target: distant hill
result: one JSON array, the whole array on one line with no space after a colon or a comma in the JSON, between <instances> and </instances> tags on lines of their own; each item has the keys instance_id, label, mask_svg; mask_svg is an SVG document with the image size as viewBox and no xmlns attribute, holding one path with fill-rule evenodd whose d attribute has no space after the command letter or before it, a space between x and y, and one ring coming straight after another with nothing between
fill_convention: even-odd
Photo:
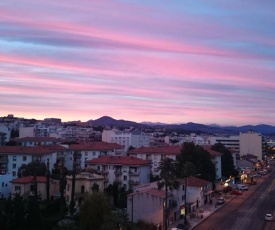
<instances>
[{"instance_id":1,"label":"distant hill","mask_svg":"<svg viewBox=\"0 0 275 230\"><path fill-rule=\"evenodd\" d=\"M127 127L134 126L132 127L146 126L150 126L158 128L163 128L179 130L183 130L191 132L200 132L212 134L227 134L232 135L236 134L237 135L241 132L253 131L259 133L263 135L275 135L275 126L272 126L263 124L254 126L253 125L239 126L241 127L233 126L219 126L215 124L211 125L207 125L190 122L185 124L166 124L159 122L154 123L152 122L145 122L139 123L131 121L123 120L117 120L108 116L104 116L100 118L95 120L89 120L88 122L94 126L110 126L123 127Z\"/></svg>"},{"instance_id":2,"label":"distant hill","mask_svg":"<svg viewBox=\"0 0 275 230\"><path fill-rule=\"evenodd\" d=\"M100 118L95 120L89 120L88 122L94 126L110 126L127 127L132 126L136 127L142 125L136 122L123 120L118 120L111 118L113 117L105 116L104 116Z\"/></svg>"}]
</instances>

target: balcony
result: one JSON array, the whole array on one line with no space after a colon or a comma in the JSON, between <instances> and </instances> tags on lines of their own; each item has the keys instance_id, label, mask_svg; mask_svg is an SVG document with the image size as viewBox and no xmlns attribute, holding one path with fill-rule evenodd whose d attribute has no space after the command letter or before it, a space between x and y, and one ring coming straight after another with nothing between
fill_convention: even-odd
<instances>
[{"instance_id":1,"label":"balcony","mask_svg":"<svg viewBox=\"0 0 275 230\"><path fill-rule=\"evenodd\" d=\"M129 180L129 184L132 185L138 185L140 183L139 180Z\"/></svg>"},{"instance_id":2,"label":"balcony","mask_svg":"<svg viewBox=\"0 0 275 230\"><path fill-rule=\"evenodd\" d=\"M135 171L137 172L133 171L129 171L129 175L139 175L140 173L140 171Z\"/></svg>"},{"instance_id":3,"label":"balcony","mask_svg":"<svg viewBox=\"0 0 275 230\"><path fill-rule=\"evenodd\" d=\"M115 169L114 174L119 175L123 174L122 173L122 171L120 170L116 170Z\"/></svg>"},{"instance_id":4,"label":"balcony","mask_svg":"<svg viewBox=\"0 0 275 230\"><path fill-rule=\"evenodd\" d=\"M120 184L122 183L122 180L117 178L113 181Z\"/></svg>"},{"instance_id":5,"label":"balcony","mask_svg":"<svg viewBox=\"0 0 275 230\"><path fill-rule=\"evenodd\" d=\"M0 163L8 163L8 158L7 157L4 157L0 158Z\"/></svg>"}]
</instances>

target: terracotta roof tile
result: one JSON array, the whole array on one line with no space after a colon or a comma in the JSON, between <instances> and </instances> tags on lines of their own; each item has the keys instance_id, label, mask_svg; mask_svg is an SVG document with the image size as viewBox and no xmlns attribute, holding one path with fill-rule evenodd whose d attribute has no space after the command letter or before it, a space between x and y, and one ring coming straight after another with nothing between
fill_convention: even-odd
<instances>
[{"instance_id":1,"label":"terracotta roof tile","mask_svg":"<svg viewBox=\"0 0 275 230\"><path fill-rule=\"evenodd\" d=\"M173 155L179 155L181 151L181 146L162 146L160 147L143 147L135 149L129 151L129 154L137 154L141 153L148 154L159 154L168 155L166 154Z\"/></svg>"},{"instance_id":2,"label":"terracotta roof tile","mask_svg":"<svg viewBox=\"0 0 275 230\"><path fill-rule=\"evenodd\" d=\"M24 184L32 182L34 178L34 176L27 176L25 177L17 178L12 180L11 183L19 183ZM42 183L46 183L46 179L47 180L45 176L37 176L36 179L36 181Z\"/></svg>"},{"instance_id":3,"label":"terracotta roof tile","mask_svg":"<svg viewBox=\"0 0 275 230\"><path fill-rule=\"evenodd\" d=\"M4 154L8 155L12 154L33 155L33 154L38 155L48 154L56 152L58 150L65 150L66 148L62 146L48 146L45 145L41 146L0 146L0 154Z\"/></svg>"},{"instance_id":4,"label":"terracotta roof tile","mask_svg":"<svg viewBox=\"0 0 275 230\"><path fill-rule=\"evenodd\" d=\"M191 187L202 187L207 185L212 182L205 180L195 177L191 176L189 177L188 177L187 181L187 185ZM185 179L178 179L178 180L181 184L185 184Z\"/></svg>"},{"instance_id":5,"label":"terracotta roof tile","mask_svg":"<svg viewBox=\"0 0 275 230\"><path fill-rule=\"evenodd\" d=\"M15 141L20 142L60 142L60 140L54 137L25 137L23 138L15 139Z\"/></svg>"},{"instance_id":6,"label":"terracotta roof tile","mask_svg":"<svg viewBox=\"0 0 275 230\"><path fill-rule=\"evenodd\" d=\"M202 146L204 150L208 151L211 156L211 157L222 156L223 154L214 150L211 149L212 146L210 145L204 145Z\"/></svg>"},{"instance_id":7,"label":"terracotta roof tile","mask_svg":"<svg viewBox=\"0 0 275 230\"><path fill-rule=\"evenodd\" d=\"M123 146L116 143L100 142L89 142L91 143L74 144L70 145L70 149L73 150L106 150L120 149L124 148Z\"/></svg>"},{"instance_id":8,"label":"terracotta roof tile","mask_svg":"<svg viewBox=\"0 0 275 230\"><path fill-rule=\"evenodd\" d=\"M150 165L152 161L140 159L135 157L125 156L103 156L92 160L90 160L86 161L87 164L104 164L121 165Z\"/></svg>"}]
</instances>

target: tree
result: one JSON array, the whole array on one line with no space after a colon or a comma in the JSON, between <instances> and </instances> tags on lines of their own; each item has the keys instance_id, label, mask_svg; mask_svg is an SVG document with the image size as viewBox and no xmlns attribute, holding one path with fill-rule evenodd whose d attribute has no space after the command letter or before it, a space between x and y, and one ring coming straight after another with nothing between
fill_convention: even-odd
<instances>
[{"instance_id":1,"label":"tree","mask_svg":"<svg viewBox=\"0 0 275 230\"><path fill-rule=\"evenodd\" d=\"M235 169L234 162L231 152L222 144L221 143L217 143L212 146L212 149L223 154L221 157L221 158L222 176L228 178L231 176L235 176L234 177L238 175L238 171Z\"/></svg>"},{"instance_id":2,"label":"tree","mask_svg":"<svg viewBox=\"0 0 275 230\"><path fill-rule=\"evenodd\" d=\"M193 164L196 170L195 174L199 174L201 179L203 179L209 181L214 182L216 178L216 174L215 165L212 163L210 154L200 146L195 144L191 142L187 142L185 143L184 143L181 150L181 154L177 156L177 160L179 164L178 168L182 168L185 163L189 162ZM178 170L178 173L180 173L180 170Z\"/></svg>"},{"instance_id":3,"label":"tree","mask_svg":"<svg viewBox=\"0 0 275 230\"><path fill-rule=\"evenodd\" d=\"M158 181L158 189L160 189L164 188L165 190L165 200L164 219L164 230L167 230L167 222L168 206L167 202L168 198L168 190L171 191L172 191L179 188L179 183L177 180L176 166L176 162L173 159L169 158L163 158L160 162L159 164L158 171L160 171L160 181Z\"/></svg>"},{"instance_id":4,"label":"tree","mask_svg":"<svg viewBox=\"0 0 275 230\"><path fill-rule=\"evenodd\" d=\"M93 193L88 195L84 199L81 206L80 207L80 229L87 230L91 230L95 229L99 230L108 229L114 229L113 226L114 224L111 212L111 205L110 201L103 193L99 192L95 192Z\"/></svg>"},{"instance_id":5,"label":"tree","mask_svg":"<svg viewBox=\"0 0 275 230\"><path fill-rule=\"evenodd\" d=\"M93 183L92 188L93 193L94 192L98 192L99 190L99 185L97 183Z\"/></svg>"},{"instance_id":6,"label":"tree","mask_svg":"<svg viewBox=\"0 0 275 230\"><path fill-rule=\"evenodd\" d=\"M41 176L45 176L47 171L46 165L43 163L36 161L32 162L28 163L30 164L23 164L23 165L19 167L17 175L19 176L17 177L34 176L32 175Z\"/></svg>"}]
</instances>

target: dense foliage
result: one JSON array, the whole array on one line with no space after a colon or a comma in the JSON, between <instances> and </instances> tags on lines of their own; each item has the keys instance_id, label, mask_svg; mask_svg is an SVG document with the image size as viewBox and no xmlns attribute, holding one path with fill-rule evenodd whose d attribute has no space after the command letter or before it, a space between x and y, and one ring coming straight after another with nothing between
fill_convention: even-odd
<instances>
[{"instance_id":1,"label":"dense foliage","mask_svg":"<svg viewBox=\"0 0 275 230\"><path fill-rule=\"evenodd\" d=\"M212 163L210 154L200 146L195 144L191 142L187 142L185 143L184 143L181 150L181 154L177 156L177 160L179 163L179 167L178 172L179 174L183 167L186 162L189 162L189 167L191 166L193 169L191 174L186 176L195 175L199 175L200 178L209 181L213 182L216 178L216 172L214 164ZM190 169L186 171L190 172ZM190 164L191 163L192 163L193 167Z\"/></svg>"}]
</instances>

